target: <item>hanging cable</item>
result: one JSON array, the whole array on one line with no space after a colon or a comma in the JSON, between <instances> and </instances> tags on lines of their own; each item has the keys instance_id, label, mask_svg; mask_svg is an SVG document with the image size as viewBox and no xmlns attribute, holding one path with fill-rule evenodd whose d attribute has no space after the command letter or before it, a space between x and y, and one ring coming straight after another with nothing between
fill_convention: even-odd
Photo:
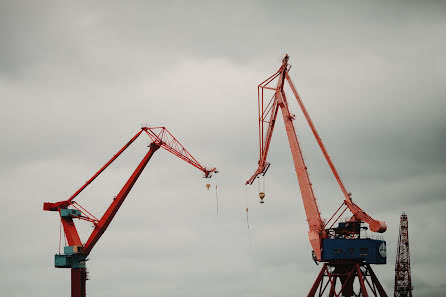
<instances>
[{"instance_id":1,"label":"hanging cable","mask_svg":"<svg viewBox=\"0 0 446 297\"><path fill-rule=\"evenodd\" d=\"M68 244L66 236L63 236L64 240L65 246L68 246Z\"/></svg>"},{"instance_id":2,"label":"hanging cable","mask_svg":"<svg viewBox=\"0 0 446 297\"><path fill-rule=\"evenodd\" d=\"M261 178L257 177L257 185L258 191L260 194L260 179Z\"/></svg>"},{"instance_id":3,"label":"hanging cable","mask_svg":"<svg viewBox=\"0 0 446 297\"><path fill-rule=\"evenodd\" d=\"M245 193L246 209L246 219L248 231L250 227L249 224L249 217L248 210L249 212L248 196L246 193L247 193L247 189L245 186Z\"/></svg>"},{"instance_id":4,"label":"hanging cable","mask_svg":"<svg viewBox=\"0 0 446 297\"><path fill-rule=\"evenodd\" d=\"M219 207L218 194L218 187L216 184L215 186L216 202L216 210L218 216Z\"/></svg>"},{"instance_id":5,"label":"hanging cable","mask_svg":"<svg viewBox=\"0 0 446 297\"><path fill-rule=\"evenodd\" d=\"M58 254L61 254L61 249L62 233L62 221L60 221L60 225L59 236L59 245Z\"/></svg>"},{"instance_id":6,"label":"hanging cable","mask_svg":"<svg viewBox=\"0 0 446 297\"><path fill-rule=\"evenodd\" d=\"M250 228L249 223L249 217L248 206L246 209L246 214L247 228L249 229Z\"/></svg>"}]
</instances>

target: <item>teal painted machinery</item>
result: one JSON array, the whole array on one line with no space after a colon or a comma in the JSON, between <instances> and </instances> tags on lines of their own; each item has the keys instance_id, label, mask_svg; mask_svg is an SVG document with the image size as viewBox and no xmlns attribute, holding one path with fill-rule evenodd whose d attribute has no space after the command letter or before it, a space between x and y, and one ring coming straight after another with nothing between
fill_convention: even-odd
<instances>
[{"instance_id":1,"label":"teal painted machinery","mask_svg":"<svg viewBox=\"0 0 446 297\"><path fill-rule=\"evenodd\" d=\"M55 267L58 268L86 268L86 257L80 253L81 249L81 247L75 246L65 246L64 249L64 254L55 254Z\"/></svg>"}]
</instances>

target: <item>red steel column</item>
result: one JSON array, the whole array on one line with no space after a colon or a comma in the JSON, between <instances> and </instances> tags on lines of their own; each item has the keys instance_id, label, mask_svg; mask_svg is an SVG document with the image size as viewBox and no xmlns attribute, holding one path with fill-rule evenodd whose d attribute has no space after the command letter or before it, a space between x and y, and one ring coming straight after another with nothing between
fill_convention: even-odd
<instances>
[{"instance_id":1,"label":"red steel column","mask_svg":"<svg viewBox=\"0 0 446 297\"><path fill-rule=\"evenodd\" d=\"M309 293L308 293L307 297L314 297L321 282L325 274L325 272L328 268L326 263L324 263L324 264L312 287Z\"/></svg>"},{"instance_id":2,"label":"red steel column","mask_svg":"<svg viewBox=\"0 0 446 297\"><path fill-rule=\"evenodd\" d=\"M360 291L364 297L368 297L367 289L366 289L363 276L359 264L355 264L358 275L358 277L360 285Z\"/></svg>"},{"instance_id":3,"label":"red steel column","mask_svg":"<svg viewBox=\"0 0 446 297\"><path fill-rule=\"evenodd\" d=\"M71 271L71 297L86 297L86 281L87 275L86 268L72 268Z\"/></svg>"},{"instance_id":4,"label":"red steel column","mask_svg":"<svg viewBox=\"0 0 446 297\"><path fill-rule=\"evenodd\" d=\"M160 146L158 144L152 143L148 152L133 173L107 210L96 226L83 248L82 253L85 256L89 256L88 255L96 243L105 231L117 212L139 177L142 172L154 153L158 150Z\"/></svg>"}]
</instances>

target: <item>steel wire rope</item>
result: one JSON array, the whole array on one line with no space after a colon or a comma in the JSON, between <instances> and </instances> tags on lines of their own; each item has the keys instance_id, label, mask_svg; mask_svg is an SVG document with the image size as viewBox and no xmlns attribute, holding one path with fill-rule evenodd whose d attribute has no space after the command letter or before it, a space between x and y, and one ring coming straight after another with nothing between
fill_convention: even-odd
<instances>
[{"instance_id":1,"label":"steel wire rope","mask_svg":"<svg viewBox=\"0 0 446 297\"><path fill-rule=\"evenodd\" d=\"M58 251L60 255L61 253L61 248L62 232L62 221L60 221L59 236L59 247Z\"/></svg>"},{"instance_id":2,"label":"steel wire rope","mask_svg":"<svg viewBox=\"0 0 446 297\"><path fill-rule=\"evenodd\" d=\"M215 189L216 201L216 210L218 216L219 211L219 207L218 192L218 185L215 185Z\"/></svg>"},{"instance_id":3,"label":"steel wire rope","mask_svg":"<svg viewBox=\"0 0 446 297\"><path fill-rule=\"evenodd\" d=\"M245 196L244 194L245 198L246 214L246 219L247 227L248 231L250 229L249 220L249 213L248 215L249 207L249 202L247 193L248 189L249 188L245 187Z\"/></svg>"}]
</instances>

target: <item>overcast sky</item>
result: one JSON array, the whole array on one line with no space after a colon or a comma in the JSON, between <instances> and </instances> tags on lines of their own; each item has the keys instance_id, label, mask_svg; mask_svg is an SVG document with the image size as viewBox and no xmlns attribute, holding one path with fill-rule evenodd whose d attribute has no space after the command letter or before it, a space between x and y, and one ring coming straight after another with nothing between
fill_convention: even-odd
<instances>
[{"instance_id":1,"label":"overcast sky","mask_svg":"<svg viewBox=\"0 0 446 297\"><path fill-rule=\"evenodd\" d=\"M0 130L2 134L0 180L2 190L0 296L70 296L70 270L53 268L59 241L59 219L57 213L43 212L41 203L65 200L92 175L145 124L166 126L198 160L221 169L212 182L212 190L206 191L201 172L162 149L155 154L115 218L89 257L87 291L88 296L244 297L305 296L321 268L312 262L305 215L282 120L278 120L269 155L271 165L265 180L266 194L265 205L258 204L257 183L248 188L243 185L256 169L258 157L257 122L257 85L277 70L285 53L290 54L291 76L355 202L376 219L387 221L388 264L374 267L389 296L393 293L394 271L400 212L408 213L413 286L416 297L446 296L444 215L446 211L446 101L446 4L442 1L339 1L303 3L294 1L12 1L0 0ZM291 108L296 115L296 127L323 218L329 218L343 199L290 93ZM145 154L150 139L142 137L77 200L99 217ZM79 224L82 240L87 240L91 227ZM219 213L216 212L216 183L218 187ZM248 231L245 209L248 205L250 227Z\"/></svg>"}]
</instances>

